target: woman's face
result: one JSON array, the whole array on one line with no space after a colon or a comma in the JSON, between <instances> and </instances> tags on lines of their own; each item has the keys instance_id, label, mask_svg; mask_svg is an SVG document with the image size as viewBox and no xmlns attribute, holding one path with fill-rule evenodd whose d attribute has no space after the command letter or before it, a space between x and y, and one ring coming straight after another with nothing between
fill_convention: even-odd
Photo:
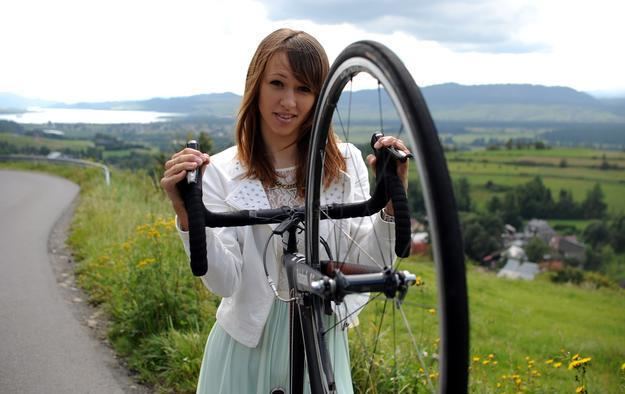
<instances>
[{"instance_id":1,"label":"woman's face","mask_svg":"<svg viewBox=\"0 0 625 394\"><path fill-rule=\"evenodd\" d=\"M309 87L294 77L287 55L283 52L278 52L269 59L261 82L259 94L259 109L261 117L261 131L265 144L280 147L284 147L296 141L302 124L307 118L315 102L315 96Z\"/></svg>"}]
</instances>

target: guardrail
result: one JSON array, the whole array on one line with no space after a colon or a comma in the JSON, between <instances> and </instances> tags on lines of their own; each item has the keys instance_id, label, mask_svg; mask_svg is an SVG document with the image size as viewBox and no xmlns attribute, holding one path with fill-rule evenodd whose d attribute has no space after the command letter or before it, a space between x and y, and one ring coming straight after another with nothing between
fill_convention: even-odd
<instances>
[{"instance_id":1,"label":"guardrail","mask_svg":"<svg viewBox=\"0 0 625 394\"><path fill-rule=\"evenodd\" d=\"M67 164L85 167L94 167L102 169L104 174L106 185L110 187L110 170L106 165L99 163L84 160L62 157L52 157L32 155L27 155L15 154L13 155L0 155L0 161L31 161L46 162L56 164Z\"/></svg>"}]
</instances>

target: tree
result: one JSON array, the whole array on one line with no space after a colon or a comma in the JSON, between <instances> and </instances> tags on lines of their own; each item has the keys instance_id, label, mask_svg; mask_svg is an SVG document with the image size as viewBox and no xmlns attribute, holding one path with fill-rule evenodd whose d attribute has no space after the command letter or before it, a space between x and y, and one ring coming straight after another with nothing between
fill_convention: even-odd
<instances>
[{"instance_id":1,"label":"tree","mask_svg":"<svg viewBox=\"0 0 625 394\"><path fill-rule=\"evenodd\" d=\"M540 176L536 176L532 180L525 184L517 187L516 191L520 213L523 218L529 219L539 217L549 217L553 210L553 205L554 205L550 190L545 186Z\"/></svg>"},{"instance_id":2,"label":"tree","mask_svg":"<svg viewBox=\"0 0 625 394\"><path fill-rule=\"evenodd\" d=\"M454 183L454 194L456 201L458 211L464 211L468 212L471 211L473 206L470 194L470 185L466 177L462 177L455 182Z\"/></svg>"},{"instance_id":3,"label":"tree","mask_svg":"<svg viewBox=\"0 0 625 394\"><path fill-rule=\"evenodd\" d=\"M502 248L502 244L500 235L504 225L497 216L472 214L462 216L462 222L464 249L467 256L474 260L479 261L489 254Z\"/></svg>"},{"instance_id":4,"label":"tree","mask_svg":"<svg viewBox=\"0 0 625 394\"><path fill-rule=\"evenodd\" d=\"M208 132L202 131L199 134L198 141L201 151L207 153L212 153L213 145L213 141Z\"/></svg>"},{"instance_id":5,"label":"tree","mask_svg":"<svg viewBox=\"0 0 625 394\"><path fill-rule=\"evenodd\" d=\"M610 233L610 240L612 247L615 252L620 253L625 252L625 214L620 214L614 218L611 222L609 227Z\"/></svg>"},{"instance_id":6,"label":"tree","mask_svg":"<svg viewBox=\"0 0 625 394\"><path fill-rule=\"evenodd\" d=\"M502 210L503 206L503 204L500 198L496 195L495 195L488 201L486 207L488 212L495 214L500 214Z\"/></svg>"},{"instance_id":7,"label":"tree","mask_svg":"<svg viewBox=\"0 0 625 394\"><path fill-rule=\"evenodd\" d=\"M409 208L411 217L417 218L425 216L426 211L425 208L425 202L422 191L420 181L414 182L409 182L407 191L408 195Z\"/></svg>"},{"instance_id":8,"label":"tree","mask_svg":"<svg viewBox=\"0 0 625 394\"><path fill-rule=\"evenodd\" d=\"M522 219L520 210L515 191L508 191L504 196L502 204L501 215L501 219L504 223L509 224L513 226L518 229L522 227Z\"/></svg>"},{"instance_id":9,"label":"tree","mask_svg":"<svg viewBox=\"0 0 625 394\"><path fill-rule=\"evenodd\" d=\"M594 248L598 248L599 246L604 245L610 242L610 232L607 225L605 221L600 221L596 220L587 225L583 233L583 238L586 243L590 245Z\"/></svg>"},{"instance_id":10,"label":"tree","mask_svg":"<svg viewBox=\"0 0 625 394\"><path fill-rule=\"evenodd\" d=\"M524 249L529 260L534 262L538 262L542 260L544 255L549 253L550 247L541 239L537 237L534 237L527 243Z\"/></svg>"},{"instance_id":11,"label":"tree","mask_svg":"<svg viewBox=\"0 0 625 394\"><path fill-rule=\"evenodd\" d=\"M591 219L594 218L602 218L606 215L607 206L604 200L604 196L603 192L599 183L596 183L592 189L588 192L586 198L582 204L582 210L584 214L585 218Z\"/></svg>"},{"instance_id":12,"label":"tree","mask_svg":"<svg viewBox=\"0 0 625 394\"><path fill-rule=\"evenodd\" d=\"M600 167L601 170L606 170L610 169L610 165L607 160L607 158L605 154L603 154L602 159L602 161Z\"/></svg>"},{"instance_id":13,"label":"tree","mask_svg":"<svg viewBox=\"0 0 625 394\"><path fill-rule=\"evenodd\" d=\"M574 201L573 197L572 192L567 190L561 189L559 195L558 202L555 204L553 212L553 217L564 219L569 219L576 218L580 217L580 208L579 204Z\"/></svg>"}]
</instances>

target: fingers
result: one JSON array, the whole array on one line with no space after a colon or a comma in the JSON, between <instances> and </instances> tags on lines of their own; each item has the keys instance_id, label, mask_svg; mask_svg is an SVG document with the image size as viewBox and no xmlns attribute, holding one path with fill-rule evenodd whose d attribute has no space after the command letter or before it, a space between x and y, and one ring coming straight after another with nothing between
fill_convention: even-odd
<instances>
[{"instance_id":1,"label":"fingers","mask_svg":"<svg viewBox=\"0 0 625 394\"><path fill-rule=\"evenodd\" d=\"M375 166L376 160L375 156L372 154L368 154L366 158L368 165L375 170Z\"/></svg>"},{"instance_id":2,"label":"fingers","mask_svg":"<svg viewBox=\"0 0 625 394\"><path fill-rule=\"evenodd\" d=\"M209 155L190 148L185 148L185 149L174 154L165 164L165 169L168 170L178 165L180 167L184 166L184 163L196 163L196 167L206 164L211 160Z\"/></svg>"},{"instance_id":3,"label":"fingers","mask_svg":"<svg viewBox=\"0 0 625 394\"><path fill-rule=\"evenodd\" d=\"M393 136L384 136L379 138L374 145L374 149L379 149L383 147L394 147L399 150L403 151L405 153L411 153L406 146L403 141Z\"/></svg>"},{"instance_id":4,"label":"fingers","mask_svg":"<svg viewBox=\"0 0 625 394\"><path fill-rule=\"evenodd\" d=\"M160 183L162 188L165 190L172 201L180 199L175 185L182 180L186 175L188 171L192 171L201 166L203 170L210 161L210 157L209 155L190 148L186 148L174 154L164 165L165 169Z\"/></svg>"},{"instance_id":5,"label":"fingers","mask_svg":"<svg viewBox=\"0 0 625 394\"><path fill-rule=\"evenodd\" d=\"M379 138L374 145L374 149L380 149L386 147L392 147L407 154L411 153L406 146L403 141L393 136L384 136ZM408 182L408 161L397 161L397 174L405 189L407 190ZM367 156L367 160L370 166L375 170L375 157L372 155Z\"/></svg>"}]
</instances>

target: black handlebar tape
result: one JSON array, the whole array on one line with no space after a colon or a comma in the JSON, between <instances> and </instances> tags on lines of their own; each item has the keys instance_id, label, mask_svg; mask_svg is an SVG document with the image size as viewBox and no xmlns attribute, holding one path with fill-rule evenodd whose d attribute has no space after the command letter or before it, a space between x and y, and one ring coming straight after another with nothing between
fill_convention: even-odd
<instances>
[{"instance_id":1,"label":"black handlebar tape","mask_svg":"<svg viewBox=\"0 0 625 394\"><path fill-rule=\"evenodd\" d=\"M206 230L206 217L205 213L206 209L202 200L202 182L200 169L198 167L194 177L190 177L182 180L179 184L188 217L190 248L190 264L192 272L196 276L203 276L207 271ZM194 141L188 141L187 147L199 150L199 145Z\"/></svg>"},{"instance_id":2,"label":"black handlebar tape","mask_svg":"<svg viewBox=\"0 0 625 394\"><path fill-rule=\"evenodd\" d=\"M376 141L383 136L383 133L379 132L373 135L371 139L371 146L374 150L376 158L376 194L381 182L383 185L386 198L391 200L393 204L395 225L395 252L398 257L409 257L410 253L411 237L410 213L405 190L401 181L397 173L397 160L404 162L413 155L398 156L394 147L392 150L387 147L380 149L373 148Z\"/></svg>"},{"instance_id":3,"label":"black handlebar tape","mask_svg":"<svg viewBox=\"0 0 625 394\"><path fill-rule=\"evenodd\" d=\"M392 176L389 176L387 180L394 211L396 240L395 245L395 252L398 257L409 257L411 249L411 232L410 213L405 190L400 178L396 175Z\"/></svg>"}]
</instances>

